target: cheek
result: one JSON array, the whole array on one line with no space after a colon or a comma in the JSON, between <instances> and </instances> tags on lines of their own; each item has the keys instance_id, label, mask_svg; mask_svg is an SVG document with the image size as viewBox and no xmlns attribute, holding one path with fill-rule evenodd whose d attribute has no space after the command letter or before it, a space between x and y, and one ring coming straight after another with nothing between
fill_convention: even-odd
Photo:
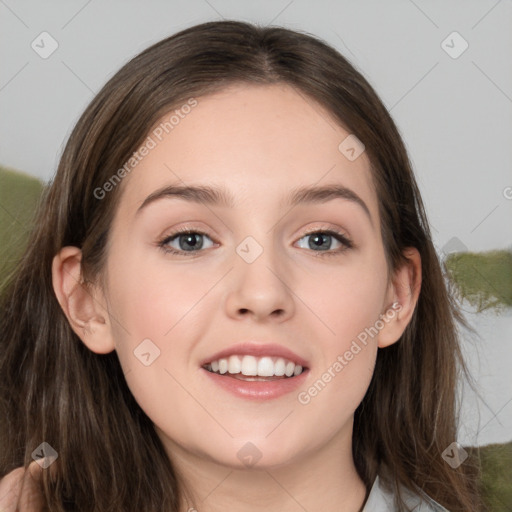
<instances>
[{"instance_id":1,"label":"cheek","mask_svg":"<svg viewBox=\"0 0 512 512\"><path fill-rule=\"evenodd\" d=\"M328 342L324 348L324 352L332 357L333 353L346 350L350 344L351 340L375 324L383 310L387 281L387 271L383 257L376 251L367 256L357 255L337 266L327 267L321 270L319 266L313 271L307 273L296 292L307 299L307 305L319 320L317 323L319 331L323 333L322 338ZM302 281L298 278L297 285Z\"/></svg>"},{"instance_id":2,"label":"cheek","mask_svg":"<svg viewBox=\"0 0 512 512\"><path fill-rule=\"evenodd\" d=\"M141 405L158 401L158 393L173 386L173 382L166 370L174 373L177 367L182 374L188 373L193 362L188 355L195 340L201 338L203 326L200 321L202 309L202 300L215 282L214 276L198 278L197 272L192 273L192 265L187 269L179 265L163 265L158 262L145 260L132 253L129 259L119 260L113 259L117 264L111 264L108 275L109 299L113 332L116 343L116 351L133 393ZM154 393L148 397L144 396L149 392ZM181 381L181 375L176 375ZM169 398L164 396L164 402Z\"/></svg>"},{"instance_id":3,"label":"cheek","mask_svg":"<svg viewBox=\"0 0 512 512\"><path fill-rule=\"evenodd\" d=\"M365 395L372 378L377 349L376 345L358 346L349 344L344 351L341 350L330 359L330 363L313 375L306 386L298 392L295 418L305 431L301 434L306 438L315 440L313 448L320 446L325 439L330 439L340 435L344 437L351 437L353 433L353 416Z\"/></svg>"},{"instance_id":4,"label":"cheek","mask_svg":"<svg viewBox=\"0 0 512 512\"><path fill-rule=\"evenodd\" d=\"M190 393L194 396L202 396L191 381L192 371L197 371L190 357L190 351L195 339L201 339L203 326L200 322L202 300L215 281L212 275L209 279L186 272L177 265L173 269L160 267L150 263L126 263L119 265L109 273L109 294L114 320L112 324L116 341L116 350L130 390L138 404L155 424L166 428L171 437L186 439L187 433L208 420L204 412L191 397Z\"/></svg>"},{"instance_id":5,"label":"cheek","mask_svg":"<svg viewBox=\"0 0 512 512\"><path fill-rule=\"evenodd\" d=\"M321 321L318 325L318 342L321 347L319 361L307 384L298 395L298 401L304 408L306 414L325 418L334 431L339 423L345 421L352 415L364 396L372 377L377 351L378 333L383 324L380 318L383 311L387 280L387 270L384 257L376 250L367 256L353 258L349 264L343 265L323 276L324 286L320 286L323 279L303 281L310 289L301 291L310 298L308 305Z\"/></svg>"},{"instance_id":6,"label":"cheek","mask_svg":"<svg viewBox=\"0 0 512 512\"><path fill-rule=\"evenodd\" d=\"M203 275L199 277L197 272L183 266L140 261L135 260L131 262L126 262L112 271L109 286L112 291L110 295L113 309L126 325L126 329L136 338L153 336L157 338L162 338L174 328L180 321L188 321L188 315L207 293L210 286L210 280Z\"/></svg>"},{"instance_id":7,"label":"cheek","mask_svg":"<svg viewBox=\"0 0 512 512\"><path fill-rule=\"evenodd\" d=\"M304 424L310 428L310 434L314 435L317 422L314 418L322 418L322 431L324 436L334 436L343 426L350 424L352 416L364 397L372 378L377 352L378 331L375 326L381 312L382 301L375 297L381 283L370 280L362 282L354 276L343 278L338 275L338 282L334 277L331 282L332 288L331 301L323 301L321 316L329 330L322 328L324 335L320 337L319 364L312 370L311 375L304 387L299 390L297 398Z\"/></svg>"}]
</instances>

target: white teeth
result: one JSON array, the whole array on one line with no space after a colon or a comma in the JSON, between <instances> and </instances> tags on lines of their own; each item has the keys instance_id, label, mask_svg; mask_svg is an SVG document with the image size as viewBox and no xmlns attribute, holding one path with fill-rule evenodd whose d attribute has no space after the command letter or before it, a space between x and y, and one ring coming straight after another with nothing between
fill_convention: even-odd
<instances>
[{"instance_id":1,"label":"white teeth","mask_svg":"<svg viewBox=\"0 0 512 512\"><path fill-rule=\"evenodd\" d=\"M286 359L267 356L256 358L258 357L247 355L243 356L239 355L232 355L228 358L223 358L211 362L206 368L215 373L225 374L227 373L235 375L240 373L245 376L254 377L269 377L276 376L280 377L284 376L289 377L300 375L303 371L303 367L300 365Z\"/></svg>"},{"instance_id":2,"label":"white teeth","mask_svg":"<svg viewBox=\"0 0 512 512\"><path fill-rule=\"evenodd\" d=\"M218 361L219 365L219 370L218 370L221 374L225 374L227 372L228 368L228 360L226 359L221 359Z\"/></svg>"},{"instance_id":3,"label":"white teeth","mask_svg":"<svg viewBox=\"0 0 512 512\"><path fill-rule=\"evenodd\" d=\"M264 357L259 360L258 365L258 376L273 376L274 374L274 365L272 359L269 357Z\"/></svg>"},{"instance_id":4,"label":"white teeth","mask_svg":"<svg viewBox=\"0 0 512 512\"><path fill-rule=\"evenodd\" d=\"M228 370L229 374L236 374L241 372L241 360L239 356L234 355L229 357ZM212 364L212 368L213 370L213 366Z\"/></svg>"},{"instance_id":5,"label":"white teeth","mask_svg":"<svg viewBox=\"0 0 512 512\"><path fill-rule=\"evenodd\" d=\"M294 373L295 368L295 364L292 362L288 362L286 365L285 371L285 375L288 377L291 377Z\"/></svg>"},{"instance_id":6,"label":"white teeth","mask_svg":"<svg viewBox=\"0 0 512 512\"><path fill-rule=\"evenodd\" d=\"M258 375L258 366L257 359L253 356L243 356L242 360L241 369L241 373L246 376L254 376Z\"/></svg>"},{"instance_id":7,"label":"white teeth","mask_svg":"<svg viewBox=\"0 0 512 512\"><path fill-rule=\"evenodd\" d=\"M282 376L285 374L286 362L283 358L278 358L275 363L274 366L274 374L277 376Z\"/></svg>"}]
</instances>

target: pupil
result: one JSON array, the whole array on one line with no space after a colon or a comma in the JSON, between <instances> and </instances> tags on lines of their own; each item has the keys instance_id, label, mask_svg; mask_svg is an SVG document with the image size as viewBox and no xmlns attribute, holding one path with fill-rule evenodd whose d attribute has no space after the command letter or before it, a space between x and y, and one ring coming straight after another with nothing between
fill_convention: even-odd
<instances>
[{"instance_id":1,"label":"pupil","mask_svg":"<svg viewBox=\"0 0 512 512\"><path fill-rule=\"evenodd\" d=\"M323 241L326 241L323 239L328 238L326 239L330 238L330 235L316 234L313 238L315 246L317 247L321 247Z\"/></svg>"},{"instance_id":2,"label":"pupil","mask_svg":"<svg viewBox=\"0 0 512 512\"><path fill-rule=\"evenodd\" d=\"M197 248L195 247L202 245L198 242L196 237L199 236L196 234L185 234L187 235L183 235L183 237L185 241L185 243L193 248Z\"/></svg>"}]
</instances>

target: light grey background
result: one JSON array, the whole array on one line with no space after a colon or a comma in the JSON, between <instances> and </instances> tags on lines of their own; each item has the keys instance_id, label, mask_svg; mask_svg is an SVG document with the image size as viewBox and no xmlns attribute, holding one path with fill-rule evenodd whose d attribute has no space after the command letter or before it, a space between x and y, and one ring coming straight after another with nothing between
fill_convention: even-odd
<instances>
[{"instance_id":1,"label":"light grey background","mask_svg":"<svg viewBox=\"0 0 512 512\"><path fill-rule=\"evenodd\" d=\"M275 24L308 32L327 41L352 61L376 89L398 125L411 156L433 230L434 241L440 254L451 239L473 251L512 247L512 0L369 1L299 0L268 1L202 0L142 1L0 0L0 162L47 180L54 174L64 143L78 117L105 81L133 56L151 44L182 29L201 22L225 18ZM502 317L467 314L482 336L477 355L470 341L465 348L487 403L478 400L463 411L466 418L461 442L484 444L512 439L512 392L508 368L512 358L512 329L510 311ZM58 48L47 60L40 57L30 45L45 30L58 42ZM456 30L469 46L458 58L453 58L441 47L444 40L456 53L463 45L452 33ZM480 424L475 419L476 404L480 404Z\"/></svg>"}]
</instances>

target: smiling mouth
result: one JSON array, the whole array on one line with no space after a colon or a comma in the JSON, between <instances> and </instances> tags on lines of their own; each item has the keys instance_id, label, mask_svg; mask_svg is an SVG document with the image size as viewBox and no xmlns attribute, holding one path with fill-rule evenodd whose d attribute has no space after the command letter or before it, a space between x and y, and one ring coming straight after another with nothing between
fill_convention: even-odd
<instances>
[{"instance_id":1,"label":"smiling mouth","mask_svg":"<svg viewBox=\"0 0 512 512\"><path fill-rule=\"evenodd\" d=\"M284 358L264 356L265 357L257 357L249 355L233 355L228 358L222 358L211 362L204 365L203 368L212 373L245 381L268 381L288 379L301 375L307 369L292 361Z\"/></svg>"}]
</instances>

